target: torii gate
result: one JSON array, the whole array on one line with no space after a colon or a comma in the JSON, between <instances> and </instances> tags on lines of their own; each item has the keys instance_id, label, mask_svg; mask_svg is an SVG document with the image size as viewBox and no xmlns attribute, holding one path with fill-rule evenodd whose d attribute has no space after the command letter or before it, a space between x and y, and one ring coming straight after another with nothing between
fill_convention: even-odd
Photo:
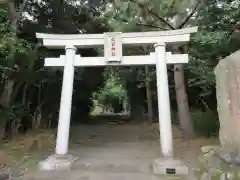
<instances>
[{"instance_id":1,"label":"torii gate","mask_svg":"<svg viewBox=\"0 0 240 180\"><path fill-rule=\"evenodd\" d=\"M47 160L42 163L42 169L49 170L53 170L59 168L65 168L70 166L73 159L68 157L68 146L70 123L72 97L74 74L74 67L91 66L105 66L109 65L113 66L150 65L156 64L157 85L158 99L158 108L161 148L162 157L169 159L173 159L173 151L172 134L170 108L169 92L167 70L167 64L188 63L188 54L171 54L171 52L166 52L166 45L180 43L180 44L188 42L190 39L190 34L197 32L197 27L178 30L152 32L122 33L118 32L99 34L62 35L56 34L50 34L36 33L36 37L43 40L43 45L49 48L61 49L65 48L65 55L63 55L58 58L45 58L45 66L60 66L64 67L63 81L62 88L59 116L57 137L56 146L56 151L54 156L50 156ZM122 44L129 45L133 45L154 44L155 52L151 52L150 55L134 56L123 56L122 51ZM81 57L81 55L76 55L77 48L96 47L101 46L104 45L104 57ZM162 162L156 161L154 165L154 170L156 173L160 171L157 166ZM172 163L168 166L174 166Z\"/></svg>"}]
</instances>

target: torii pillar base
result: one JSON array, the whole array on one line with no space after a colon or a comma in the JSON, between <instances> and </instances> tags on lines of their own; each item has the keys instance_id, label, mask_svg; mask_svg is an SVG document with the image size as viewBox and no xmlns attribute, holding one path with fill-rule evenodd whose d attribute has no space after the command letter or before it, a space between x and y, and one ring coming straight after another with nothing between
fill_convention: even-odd
<instances>
[{"instance_id":1,"label":"torii pillar base","mask_svg":"<svg viewBox=\"0 0 240 180\"><path fill-rule=\"evenodd\" d=\"M153 163L153 173L156 175L188 175L189 173L188 167L182 162L182 161L171 158L158 158L160 159L155 159Z\"/></svg>"},{"instance_id":2,"label":"torii pillar base","mask_svg":"<svg viewBox=\"0 0 240 180\"><path fill-rule=\"evenodd\" d=\"M77 158L72 156L73 155L52 155L50 156L44 160L39 163L39 169L42 171L57 171L70 170L72 165Z\"/></svg>"}]
</instances>

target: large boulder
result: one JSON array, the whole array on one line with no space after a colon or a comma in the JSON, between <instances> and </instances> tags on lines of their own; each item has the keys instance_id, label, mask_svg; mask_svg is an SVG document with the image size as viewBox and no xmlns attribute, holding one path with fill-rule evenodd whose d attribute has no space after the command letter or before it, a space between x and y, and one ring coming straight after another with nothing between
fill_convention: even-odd
<instances>
[{"instance_id":1,"label":"large boulder","mask_svg":"<svg viewBox=\"0 0 240 180\"><path fill-rule=\"evenodd\" d=\"M219 137L221 144L222 149L237 157L240 157L240 50L220 61L215 70L216 80L216 88L217 94L218 110L220 125Z\"/></svg>"}]
</instances>

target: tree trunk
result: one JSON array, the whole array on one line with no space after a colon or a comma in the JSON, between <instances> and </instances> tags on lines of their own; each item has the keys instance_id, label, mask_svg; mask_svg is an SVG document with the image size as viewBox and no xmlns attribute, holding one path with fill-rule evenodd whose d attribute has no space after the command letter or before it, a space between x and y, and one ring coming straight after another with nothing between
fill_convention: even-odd
<instances>
[{"instance_id":1,"label":"tree trunk","mask_svg":"<svg viewBox=\"0 0 240 180\"><path fill-rule=\"evenodd\" d=\"M144 107L139 104L133 104L131 107L131 118L135 121L137 121L142 122L140 121L145 120L144 109Z\"/></svg>"},{"instance_id":2,"label":"tree trunk","mask_svg":"<svg viewBox=\"0 0 240 180\"><path fill-rule=\"evenodd\" d=\"M175 64L174 67L174 73L175 87L177 103L178 113L179 118L180 122L181 129L183 130L184 135L186 138L190 138L194 137L194 132L191 120L191 117L189 109L187 93L186 92L184 77L184 69L182 64Z\"/></svg>"},{"instance_id":3,"label":"tree trunk","mask_svg":"<svg viewBox=\"0 0 240 180\"><path fill-rule=\"evenodd\" d=\"M32 124L32 129L39 129L41 125L42 119L42 115L41 108L38 106L34 114Z\"/></svg>"},{"instance_id":4,"label":"tree trunk","mask_svg":"<svg viewBox=\"0 0 240 180\"><path fill-rule=\"evenodd\" d=\"M24 106L26 102L27 91L28 89L28 84L25 84L23 89L22 102L23 107Z\"/></svg>"},{"instance_id":5,"label":"tree trunk","mask_svg":"<svg viewBox=\"0 0 240 180\"><path fill-rule=\"evenodd\" d=\"M152 94L150 85L148 76L149 74L149 69L147 65L145 67L145 72L146 78L145 82L146 88L147 104L148 120L150 122L152 122L153 118L153 113L152 98Z\"/></svg>"},{"instance_id":6,"label":"tree trunk","mask_svg":"<svg viewBox=\"0 0 240 180\"><path fill-rule=\"evenodd\" d=\"M14 119L11 123L11 134L9 134L13 137L17 135L19 130L19 128L21 124L21 119L17 118L18 119Z\"/></svg>"},{"instance_id":7,"label":"tree trunk","mask_svg":"<svg viewBox=\"0 0 240 180\"><path fill-rule=\"evenodd\" d=\"M19 90L20 90L24 83L22 81L20 82L15 81L14 87L11 94L11 100L9 101L14 102L19 92Z\"/></svg>"},{"instance_id":8,"label":"tree trunk","mask_svg":"<svg viewBox=\"0 0 240 180\"><path fill-rule=\"evenodd\" d=\"M3 114L5 115L1 115L2 117L1 116L0 131L0 140L4 138L6 125L7 121L7 115L6 113L8 109L10 103L11 97L12 92L14 84L15 84L15 81L10 79L5 82L5 83L3 92L1 98L1 102L3 109Z\"/></svg>"},{"instance_id":9,"label":"tree trunk","mask_svg":"<svg viewBox=\"0 0 240 180\"><path fill-rule=\"evenodd\" d=\"M2 140L4 138L5 134L6 126L6 122L2 122L0 124L0 140ZM2 119L1 117L1 122L2 120ZM7 119L5 118L3 118L3 119Z\"/></svg>"},{"instance_id":10,"label":"tree trunk","mask_svg":"<svg viewBox=\"0 0 240 180\"><path fill-rule=\"evenodd\" d=\"M13 91L13 87L15 83L15 81L11 79L9 79L5 82L4 89L4 90L1 97L1 102L4 107L8 107L10 103L11 99L12 91Z\"/></svg>"}]
</instances>

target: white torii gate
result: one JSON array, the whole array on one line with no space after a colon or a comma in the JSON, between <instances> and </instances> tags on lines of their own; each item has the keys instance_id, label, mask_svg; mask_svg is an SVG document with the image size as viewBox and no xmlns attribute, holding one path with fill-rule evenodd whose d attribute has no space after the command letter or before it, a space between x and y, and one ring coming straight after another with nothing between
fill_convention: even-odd
<instances>
[{"instance_id":1,"label":"white torii gate","mask_svg":"<svg viewBox=\"0 0 240 180\"><path fill-rule=\"evenodd\" d=\"M99 66L105 66L109 65L114 66L149 65L156 65L156 66L158 101L158 108L161 148L162 156L165 158L173 158L173 150L172 135L170 106L167 69L167 64L188 63L188 54L173 54L170 52L166 52L166 44L180 44L188 42L190 39L190 34L197 32L197 27L192 27L179 30L166 31L150 32L128 33L123 33L117 32L113 33L95 34L65 35L49 34L37 33L36 37L43 40L43 45L49 48L55 48L60 49L65 48L65 55L62 55L58 58L46 58L44 66L60 66L64 67L63 81L62 88L59 116L56 149L56 155L50 157L41 164L41 168L47 170L53 170L59 168L65 168L70 166L73 159L68 157L68 146L70 123L72 96L74 73L74 67ZM134 56L122 56L122 44L134 45L154 44L155 52L151 52L150 55ZM81 57L81 55L76 55L77 48L81 48L102 46L104 44L104 57ZM162 163L157 160L153 166L157 167L153 170L157 173L162 171L156 168ZM168 166L174 166L173 164Z\"/></svg>"}]
</instances>

